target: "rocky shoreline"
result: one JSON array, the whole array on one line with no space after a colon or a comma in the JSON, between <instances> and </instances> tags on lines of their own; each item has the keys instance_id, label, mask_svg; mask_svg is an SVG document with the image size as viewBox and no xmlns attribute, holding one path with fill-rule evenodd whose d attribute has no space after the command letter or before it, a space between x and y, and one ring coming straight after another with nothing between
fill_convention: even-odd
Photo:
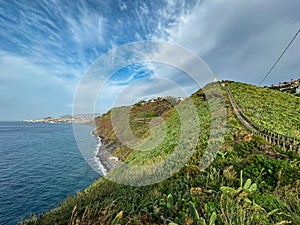
<instances>
[{"instance_id":1,"label":"rocky shoreline","mask_svg":"<svg viewBox=\"0 0 300 225\"><path fill-rule=\"evenodd\" d=\"M111 170L118 164L119 160L118 158L111 155L112 150L116 147L115 146L114 143L106 140L100 137L101 144L99 148L96 156L97 156L99 160L103 167L104 167L105 171L102 171L104 174L105 175Z\"/></svg>"}]
</instances>

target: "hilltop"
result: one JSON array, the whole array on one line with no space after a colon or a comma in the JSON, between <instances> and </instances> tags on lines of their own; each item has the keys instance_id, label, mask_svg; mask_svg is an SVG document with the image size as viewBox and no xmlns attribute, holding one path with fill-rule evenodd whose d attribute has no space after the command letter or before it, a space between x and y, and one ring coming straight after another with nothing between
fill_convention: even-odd
<instances>
[{"instance_id":1,"label":"hilltop","mask_svg":"<svg viewBox=\"0 0 300 225\"><path fill-rule=\"evenodd\" d=\"M145 178L152 174L151 166L162 163L163 167L156 170L155 175L163 175L167 172L173 175L157 183L145 186L129 186L101 178L85 190L63 201L59 207L29 220L24 224L167 224L300 224L300 200L299 196L300 180L300 162L298 153L299 123L299 97L246 84L226 81L221 85L222 89L218 89L219 83L209 84L175 106L166 101L140 102L131 107L120 107L112 110L96 119L96 128L94 133L102 138L105 144L112 144L111 153L124 163L141 168L130 176L126 176L124 164L120 164L107 175L109 179L118 179L136 184L140 181L149 182ZM129 144L120 140L119 135L115 133L110 119L116 115L116 124L120 123L118 115L123 112L128 112L129 117L128 122L134 135L142 140L134 152ZM240 118L247 118L247 123L259 125L259 130L252 130L246 127ZM295 140L290 151L281 144L291 140ZM138 151L152 145L154 141L161 138L160 142L148 151ZM187 138L182 141L182 126L186 129ZM184 162L182 152L190 153L188 160ZM287 136L293 139L279 141L275 138ZM223 142L218 152L211 151L222 141ZM230 92L237 105L233 105L229 94ZM173 157L169 164L163 164L171 157ZM195 126L198 120L200 127L199 131ZM196 108L197 120L193 117ZM225 133L222 132L222 127L226 128ZM194 146L196 151L189 151ZM273 132L279 136L272 136ZM181 165L178 170L177 165Z\"/></svg>"}]
</instances>

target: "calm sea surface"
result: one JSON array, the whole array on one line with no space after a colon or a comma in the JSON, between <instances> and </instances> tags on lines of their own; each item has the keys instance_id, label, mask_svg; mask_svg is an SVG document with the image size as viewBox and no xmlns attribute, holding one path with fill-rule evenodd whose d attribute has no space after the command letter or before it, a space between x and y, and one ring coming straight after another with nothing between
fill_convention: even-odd
<instances>
[{"instance_id":1,"label":"calm sea surface","mask_svg":"<svg viewBox=\"0 0 300 225\"><path fill-rule=\"evenodd\" d=\"M99 166L95 157L98 140L90 134L94 127L83 125L78 125L81 131L78 139L82 140L85 144L81 146L81 150L89 164L86 162L78 148L73 133L73 129L71 124L56 124L36 123L14 122L0 122L0 225L6 225L15 224L21 219L30 213L38 214L54 207L58 206L58 203L70 195L74 194L78 191L84 189L101 176L95 171ZM88 165L90 164L96 169L94 170Z\"/></svg>"}]
</instances>

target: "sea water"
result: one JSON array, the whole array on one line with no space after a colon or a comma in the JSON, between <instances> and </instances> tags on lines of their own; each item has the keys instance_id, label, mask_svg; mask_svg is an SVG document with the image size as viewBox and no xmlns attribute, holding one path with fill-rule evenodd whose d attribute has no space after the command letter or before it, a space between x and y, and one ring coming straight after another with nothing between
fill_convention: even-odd
<instances>
[{"instance_id":1,"label":"sea water","mask_svg":"<svg viewBox=\"0 0 300 225\"><path fill-rule=\"evenodd\" d=\"M31 213L39 214L47 210L58 206L66 197L86 188L101 176L101 166L95 157L98 146L98 140L90 134L94 128L92 126L80 125L80 135L77 131L77 139L83 143L79 150L74 137L72 124L57 124L37 123L15 122L0 122L0 225L6 225L15 224L20 220Z\"/></svg>"}]
</instances>

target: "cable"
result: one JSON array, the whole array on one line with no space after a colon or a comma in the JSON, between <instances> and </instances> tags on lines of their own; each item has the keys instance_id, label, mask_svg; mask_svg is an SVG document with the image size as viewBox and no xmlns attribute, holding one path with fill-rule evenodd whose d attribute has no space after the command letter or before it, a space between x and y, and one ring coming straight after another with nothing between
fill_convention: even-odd
<instances>
[{"instance_id":1,"label":"cable","mask_svg":"<svg viewBox=\"0 0 300 225\"><path fill-rule=\"evenodd\" d=\"M300 32L300 29L299 29L292 39L288 45L284 50L282 53L271 68L265 76L261 81L258 86L259 86L263 83L273 70L274 68L278 63L282 57L291 45L294 40L295 40L297 36Z\"/></svg>"}]
</instances>

